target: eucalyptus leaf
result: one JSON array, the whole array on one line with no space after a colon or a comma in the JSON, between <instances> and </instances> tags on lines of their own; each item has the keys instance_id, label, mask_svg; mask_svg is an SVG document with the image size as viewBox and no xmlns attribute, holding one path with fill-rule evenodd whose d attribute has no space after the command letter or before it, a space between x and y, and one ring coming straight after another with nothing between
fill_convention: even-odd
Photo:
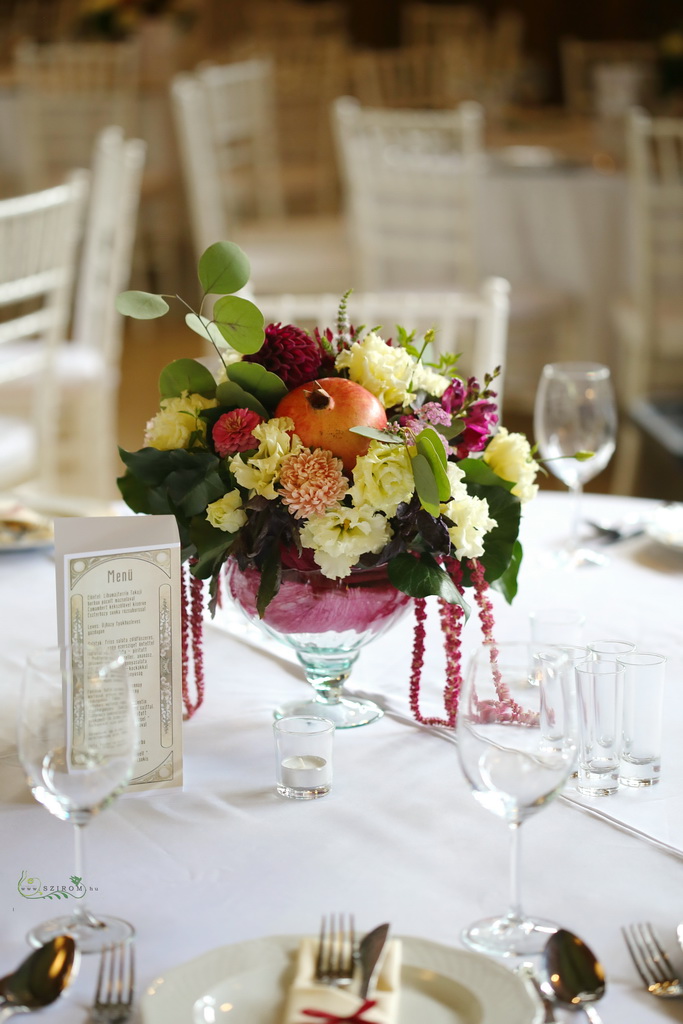
<instances>
[{"instance_id":1,"label":"eucalyptus leaf","mask_svg":"<svg viewBox=\"0 0 683 1024\"><path fill-rule=\"evenodd\" d=\"M433 472L437 487L439 502L447 502L451 496L451 486L446 470L446 457L442 441L434 431L424 430L416 437L416 445L418 452L426 458Z\"/></svg>"},{"instance_id":2,"label":"eucalyptus leaf","mask_svg":"<svg viewBox=\"0 0 683 1024\"><path fill-rule=\"evenodd\" d=\"M225 351L228 347L227 343L216 324L207 318L194 313L188 313L185 318L186 325L197 334L206 340L208 338L215 347L221 351Z\"/></svg>"},{"instance_id":3,"label":"eucalyptus leaf","mask_svg":"<svg viewBox=\"0 0 683 1024\"><path fill-rule=\"evenodd\" d=\"M236 292L243 288L248 282L250 274L250 265L246 254L234 243L225 241L212 244L201 256L198 265L198 276L205 293L210 293L224 295Z\"/></svg>"},{"instance_id":4,"label":"eucalyptus leaf","mask_svg":"<svg viewBox=\"0 0 683 1024\"><path fill-rule=\"evenodd\" d=\"M262 347L265 336L265 323L263 315L256 305L248 300L237 296L225 296L215 303L213 312L216 325L222 336L235 350L243 354L252 354L256 352Z\"/></svg>"},{"instance_id":5,"label":"eucalyptus leaf","mask_svg":"<svg viewBox=\"0 0 683 1024\"><path fill-rule=\"evenodd\" d=\"M388 562L387 567L389 580L396 588L414 598L439 597L450 603L457 604L468 610L462 596L448 574L430 554L423 554L419 559L408 553L401 553Z\"/></svg>"},{"instance_id":6,"label":"eucalyptus leaf","mask_svg":"<svg viewBox=\"0 0 683 1024\"><path fill-rule=\"evenodd\" d=\"M216 397L220 406L230 410L237 408L246 408L255 412L265 420L269 418L268 411L258 399L232 380L228 380L219 384L216 390Z\"/></svg>"},{"instance_id":7,"label":"eucalyptus leaf","mask_svg":"<svg viewBox=\"0 0 683 1024\"><path fill-rule=\"evenodd\" d=\"M421 504L424 509L436 518L440 513L439 489L434 472L427 458L419 452L411 460L412 467L416 490Z\"/></svg>"},{"instance_id":8,"label":"eucalyptus leaf","mask_svg":"<svg viewBox=\"0 0 683 1024\"><path fill-rule=\"evenodd\" d=\"M466 481L493 487L503 487L510 491L515 486L515 482L508 481L497 475L483 459L467 458L459 462L459 466L465 474Z\"/></svg>"},{"instance_id":9,"label":"eucalyptus leaf","mask_svg":"<svg viewBox=\"0 0 683 1024\"><path fill-rule=\"evenodd\" d=\"M201 363L196 360L184 358L173 361L162 370L159 380L159 390L162 398L179 397L183 392L196 393L208 398L215 398L216 382L210 371Z\"/></svg>"},{"instance_id":10,"label":"eucalyptus leaf","mask_svg":"<svg viewBox=\"0 0 683 1024\"><path fill-rule=\"evenodd\" d=\"M226 371L229 379L242 387L261 401L263 405L273 409L284 396L288 393L288 389L280 377L268 370L259 363L247 362L242 361L229 366Z\"/></svg>"},{"instance_id":11,"label":"eucalyptus leaf","mask_svg":"<svg viewBox=\"0 0 683 1024\"><path fill-rule=\"evenodd\" d=\"M466 427L465 420L457 419L449 426L442 424L435 424L435 430L447 440L451 440L463 433Z\"/></svg>"},{"instance_id":12,"label":"eucalyptus leaf","mask_svg":"<svg viewBox=\"0 0 683 1024\"><path fill-rule=\"evenodd\" d=\"M356 426L348 429L353 433L389 444L405 444L403 438L398 435L367 426Z\"/></svg>"},{"instance_id":13,"label":"eucalyptus leaf","mask_svg":"<svg viewBox=\"0 0 683 1024\"><path fill-rule=\"evenodd\" d=\"M141 291L132 290L120 293L115 299L115 308L120 314L139 319L154 319L165 315L169 309L169 305L161 295L154 294Z\"/></svg>"}]
</instances>

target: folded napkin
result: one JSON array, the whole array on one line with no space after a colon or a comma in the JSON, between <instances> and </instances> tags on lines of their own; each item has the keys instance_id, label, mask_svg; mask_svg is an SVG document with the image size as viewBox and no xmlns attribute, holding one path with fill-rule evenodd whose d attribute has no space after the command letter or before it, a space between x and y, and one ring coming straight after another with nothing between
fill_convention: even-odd
<instances>
[{"instance_id":1,"label":"folded napkin","mask_svg":"<svg viewBox=\"0 0 683 1024\"><path fill-rule=\"evenodd\" d=\"M7 545L18 545L51 540L54 534L52 522L34 511L12 500L4 500L0 500L0 544Z\"/></svg>"},{"instance_id":2,"label":"folded napkin","mask_svg":"<svg viewBox=\"0 0 683 1024\"><path fill-rule=\"evenodd\" d=\"M376 984L365 1001L350 991L331 985L324 985L313 980L318 947L318 939L306 938L301 941L297 956L296 972L288 994L282 1024L337 1024L340 1020L357 1024L396 1024L398 1017L401 963L401 941L391 939L384 948Z\"/></svg>"}]
</instances>

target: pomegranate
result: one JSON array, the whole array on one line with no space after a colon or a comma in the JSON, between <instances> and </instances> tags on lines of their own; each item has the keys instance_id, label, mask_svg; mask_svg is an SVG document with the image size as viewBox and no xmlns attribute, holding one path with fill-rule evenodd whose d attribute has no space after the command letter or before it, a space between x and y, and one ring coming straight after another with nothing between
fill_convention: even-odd
<instances>
[{"instance_id":1,"label":"pomegranate","mask_svg":"<svg viewBox=\"0 0 683 1024\"><path fill-rule=\"evenodd\" d=\"M295 425L295 431L306 447L326 449L341 459L345 470L350 473L353 469L357 458L367 452L370 439L351 432L350 427L367 426L382 430L387 426L386 412L380 401L364 387L345 378L324 378L301 385L286 395L277 406L275 416L291 418Z\"/></svg>"}]
</instances>

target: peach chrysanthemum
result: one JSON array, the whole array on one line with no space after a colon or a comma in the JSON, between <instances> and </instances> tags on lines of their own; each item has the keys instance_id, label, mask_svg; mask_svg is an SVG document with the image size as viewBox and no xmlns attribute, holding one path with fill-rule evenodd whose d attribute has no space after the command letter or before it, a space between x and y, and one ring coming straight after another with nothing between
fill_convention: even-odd
<instances>
[{"instance_id":1,"label":"peach chrysanthemum","mask_svg":"<svg viewBox=\"0 0 683 1024\"><path fill-rule=\"evenodd\" d=\"M305 449L288 457L284 462L281 470L279 484L282 501L296 518L307 518L313 515L321 515L343 497L348 488L348 483L342 472L343 462L324 449Z\"/></svg>"}]
</instances>

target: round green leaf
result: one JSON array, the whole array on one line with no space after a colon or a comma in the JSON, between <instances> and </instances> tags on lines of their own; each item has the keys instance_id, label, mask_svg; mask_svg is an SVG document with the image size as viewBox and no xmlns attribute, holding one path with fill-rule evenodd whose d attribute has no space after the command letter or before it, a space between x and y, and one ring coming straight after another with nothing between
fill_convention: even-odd
<instances>
[{"instance_id":1,"label":"round green leaf","mask_svg":"<svg viewBox=\"0 0 683 1024\"><path fill-rule=\"evenodd\" d=\"M426 457L418 452L411 460L416 489L422 507L437 519L440 513L439 491L436 479L432 468Z\"/></svg>"},{"instance_id":2,"label":"round green leaf","mask_svg":"<svg viewBox=\"0 0 683 1024\"><path fill-rule=\"evenodd\" d=\"M241 249L235 243L227 242L217 242L210 246L200 257L198 268L198 274L201 285L205 292L223 295L236 292L245 286L249 279L250 273L250 265L247 257Z\"/></svg>"},{"instance_id":3,"label":"round green leaf","mask_svg":"<svg viewBox=\"0 0 683 1024\"><path fill-rule=\"evenodd\" d=\"M185 321L188 327L204 339L208 339L219 351L223 351L228 347L226 342L215 323L207 318L194 313L190 313L185 316Z\"/></svg>"},{"instance_id":4,"label":"round green leaf","mask_svg":"<svg viewBox=\"0 0 683 1024\"><path fill-rule=\"evenodd\" d=\"M115 300L115 308L120 314L138 319L152 319L162 317L169 309L169 305L161 295L132 290L120 293Z\"/></svg>"},{"instance_id":5,"label":"round green leaf","mask_svg":"<svg viewBox=\"0 0 683 1024\"><path fill-rule=\"evenodd\" d=\"M237 408L246 408L255 412L265 420L269 418L268 412L258 398L245 390L240 385L230 380L221 383L216 390L216 397L220 407L224 407L229 410Z\"/></svg>"},{"instance_id":6,"label":"round green leaf","mask_svg":"<svg viewBox=\"0 0 683 1024\"><path fill-rule=\"evenodd\" d=\"M236 296L228 296L218 300L214 307L214 320L223 338L237 351L243 354L251 354L257 351L262 347L265 336L265 326L263 314L253 303L246 299Z\"/></svg>"},{"instance_id":7,"label":"round green leaf","mask_svg":"<svg viewBox=\"0 0 683 1024\"><path fill-rule=\"evenodd\" d=\"M202 364L195 360L186 358L176 360L167 365L160 374L159 385L161 398L178 397L185 391L200 394L208 398L214 398L216 390L216 382L210 371Z\"/></svg>"},{"instance_id":8,"label":"round green leaf","mask_svg":"<svg viewBox=\"0 0 683 1024\"><path fill-rule=\"evenodd\" d=\"M230 365L226 371L228 378L238 384L247 391L257 397L264 405L274 408L287 393L287 387L279 376L269 371L259 363L251 362L239 362Z\"/></svg>"}]
</instances>

